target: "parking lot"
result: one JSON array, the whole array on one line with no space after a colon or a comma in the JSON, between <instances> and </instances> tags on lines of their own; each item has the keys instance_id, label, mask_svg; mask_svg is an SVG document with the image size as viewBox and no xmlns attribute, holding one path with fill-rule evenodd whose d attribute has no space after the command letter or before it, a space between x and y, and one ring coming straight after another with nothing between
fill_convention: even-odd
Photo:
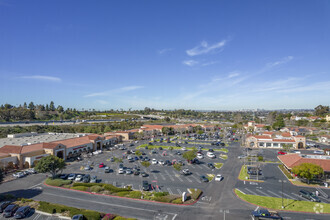
<instances>
[{"instance_id":1,"label":"parking lot","mask_svg":"<svg viewBox=\"0 0 330 220\"><path fill-rule=\"evenodd\" d=\"M57 220L70 219L72 218L66 217L68 218L55 216L43 214L35 212L35 210L31 210L27 217L23 218L25 219L34 220ZM7 218L6 218L1 215L0 216L0 220L9 219Z\"/></svg>"},{"instance_id":2,"label":"parking lot","mask_svg":"<svg viewBox=\"0 0 330 220\"><path fill-rule=\"evenodd\" d=\"M109 158L123 158L123 153L129 150L135 150L141 143L133 145L125 150L121 150L117 149L112 151L105 151L101 154L86 158L82 161L74 163L66 168L62 173L90 174L90 176L95 176L104 183L112 184L118 187L122 187L130 185L135 190L142 190L142 181L147 180L151 186L151 190L162 191L166 191L172 194L181 194L187 191L187 188L198 188L205 191L209 184L214 184L214 180L208 183L202 183L200 176L211 174L215 175L221 173L221 170L216 169L212 169L207 166L208 163L222 163L226 162L218 156L226 153L215 151L216 158L212 159L206 156L206 151L203 151L204 155L204 159L200 159L201 164L190 164L180 155L176 154L177 151L184 153L182 150L162 150L156 149L154 153L149 148L148 150L143 148L139 150L145 153L144 158L148 157L151 165L147 168L141 165L141 159L130 163L126 157L123 161L124 168L132 168L138 166L141 172L145 172L149 175L145 178L140 175L128 174L119 174L118 172L119 162L111 162ZM188 169L193 174L189 175L184 175L172 166L158 164L152 164L152 159L156 159L158 161L156 162L169 160L171 162L180 160L185 164L180 169ZM196 147L200 146L204 148L211 148L210 142L200 142L197 144L180 144L185 147ZM99 168L99 163L104 163L104 165L109 167L114 171L106 174L104 168ZM174 143L161 143L154 143L154 145L174 146ZM82 169L89 164L93 164L93 169L89 170ZM212 146L213 149L222 148L217 146ZM163 156L163 152L166 152L166 156ZM127 154L131 155L135 158L135 154Z\"/></svg>"}]
</instances>

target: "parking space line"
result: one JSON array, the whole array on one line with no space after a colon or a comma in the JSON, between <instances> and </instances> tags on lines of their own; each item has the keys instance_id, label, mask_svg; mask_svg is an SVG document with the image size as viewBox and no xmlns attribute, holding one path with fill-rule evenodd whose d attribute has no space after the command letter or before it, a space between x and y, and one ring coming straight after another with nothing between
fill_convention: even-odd
<instances>
[{"instance_id":1,"label":"parking space line","mask_svg":"<svg viewBox=\"0 0 330 220\"><path fill-rule=\"evenodd\" d=\"M186 178L191 184L192 182L192 180L187 177Z\"/></svg>"},{"instance_id":2,"label":"parking space line","mask_svg":"<svg viewBox=\"0 0 330 220\"><path fill-rule=\"evenodd\" d=\"M296 199L291 196L283 192L283 196L284 195L288 197L290 199L291 199L295 200ZM282 192L280 191L279 190L280 196Z\"/></svg>"},{"instance_id":3,"label":"parking space line","mask_svg":"<svg viewBox=\"0 0 330 220\"><path fill-rule=\"evenodd\" d=\"M270 197L272 197L261 190L257 189L255 190L257 191L265 196Z\"/></svg>"},{"instance_id":4,"label":"parking space line","mask_svg":"<svg viewBox=\"0 0 330 220\"><path fill-rule=\"evenodd\" d=\"M197 172L196 173L195 171L196 175L201 176L201 174Z\"/></svg>"},{"instance_id":5,"label":"parking space line","mask_svg":"<svg viewBox=\"0 0 330 220\"><path fill-rule=\"evenodd\" d=\"M170 188L167 188L167 189L169 193L169 194L173 195L173 193Z\"/></svg>"},{"instance_id":6,"label":"parking space line","mask_svg":"<svg viewBox=\"0 0 330 220\"><path fill-rule=\"evenodd\" d=\"M40 214L38 212L37 214L33 219L33 220L37 220L39 218Z\"/></svg>"},{"instance_id":7,"label":"parking space line","mask_svg":"<svg viewBox=\"0 0 330 220\"><path fill-rule=\"evenodd\" d=\"M267 190L268 192L272 194L276 197L279 198L281 196L269 190Z\"/></svg>"},{"instance_id":8,"label":"parking space line","mask_svg":"<svg viewBox=\"0 0 330 220\"><path fill-rule=\"evenodd\" d=\"M160 175L164 181L165 179L166 181L166 179L161 172Z\"/></svg>"},{"instance_id":9,"label":"parking space line","mask_svg":"<svg viewBox=\"0 0 330 220\"><path fill-rule=\"evenodd\" d=\"M244 189L249 192L249 193L253 195L258 195L256 193L252 191L247 188Z\"/></svg>"},{"instance_id":10,"label":"parking space line","mask_svg":"<svg viewBox=\"0 0 330 220\"><path fill-rule=\"evenodd\" d=\"M303 200L310 201L302 197L295 193L290 193L300 199L305 199Z\"/></svg>"},{"instance_id":11,"label":"parking space line","mask_svg":"<svg viewBox=\"0 0 330 220\"><path fill-rule=\"evenodd\" d=\"M170 173L166 170L165 171L166 173L173 182L174 180L174 179Z\"/></svg>"},{"instance_id":12,"label":"parking space line","mask_svg":"<svg viewBox=\"0 0 330 220\"><path fill-rule=\"evenodd\" d=\"M191 177L195 179L198 183L202 183L201 182L196 176L192 175Z\"/></svg>"},{"instance_id":13,"label":"parking space line","mask_svg":"<svg viewBox=\"0 0 330 220\"><path fill-rule=\"evenodd\" d=\"M179 189L176 190L178 191L180 195L182 195L182 191Z\"/></svg>"}]
</instances>

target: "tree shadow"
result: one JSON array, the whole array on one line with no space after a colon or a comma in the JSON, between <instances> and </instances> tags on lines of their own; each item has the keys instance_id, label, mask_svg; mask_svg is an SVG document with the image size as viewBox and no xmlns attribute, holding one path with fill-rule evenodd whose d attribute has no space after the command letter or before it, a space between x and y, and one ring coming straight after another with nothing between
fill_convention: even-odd
<instances>
[{"instance_id":1,"label":"tree shadow","mask_svg":"<svg viewBox=\"0 0 330 220\"><path fill-rule=\"evenodd\" d=\"M24 189L16 190L0 193L0 201L2 196L3 198L6 195L12 195L16 197L17 198L24 198L31 199L38 195L42 193L42 189L36 188L32 188L34 189Z\"/></svg>"},{"instance_id":2,"label":"tree shadow","mask_svg":"<svg viewBox=\"0 0 330 220\"><path fill-rule=\"evenodd\" d=\"M291 206L291 205L294 206L293 204L297 202L299 200L291 200L293 201L283 207L285 208Z\"/></svg>"}]
</instances>

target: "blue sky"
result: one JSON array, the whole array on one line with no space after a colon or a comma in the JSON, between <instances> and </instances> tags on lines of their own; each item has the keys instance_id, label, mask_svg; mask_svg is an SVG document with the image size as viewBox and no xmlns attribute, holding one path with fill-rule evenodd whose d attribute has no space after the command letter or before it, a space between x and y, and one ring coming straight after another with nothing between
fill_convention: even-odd
<instances>
[{"instance_id":1,"label":"blue sky","mask_svg":"<svg viewBox=\"0 0 330 220\"><path fill-rule=\"evenodd\" d=\"M73 108L118 109L141 109L145 106L160 109L174 109L225 110L252 109L313 108L320 104L330 105L330 2L326 0L293 1L281 0L238 1L172 0L127 1L43 0L24 1L14 0L0 0L0 104L9 103L15 105L32 101L38 104L45 104L53 100L55 104Z\"/></svg>"}]
</instances>

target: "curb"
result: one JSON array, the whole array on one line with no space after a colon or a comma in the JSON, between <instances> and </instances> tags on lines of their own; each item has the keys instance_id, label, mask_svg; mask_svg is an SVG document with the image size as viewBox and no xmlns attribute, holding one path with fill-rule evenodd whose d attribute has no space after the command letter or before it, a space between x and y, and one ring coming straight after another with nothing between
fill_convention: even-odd
<instances>
[{"instance_id":1,"label":"curb","mask_svg":"<svg viewBox=\"0 0 330 220\"><path fill-rule=\"evenodd\" d=\"M262 183L266 181L258 180L243 180L239 179L239 174L237 178L239 181L253 182ZM242 170L244 165L242 165L242 166L239 173L240 174Z\"/></svg>"},{"instance_id":2,"label":"curb","mask_svg":"<svg viewBox=\"0 0 330 220\"><path fill-rule=\"evenodd\" d=\"M123 197L111 195L107 195L96 193L83 191L72 189L65 188L56 186L52 186L47 184L44 182L43 184L46 186L50 187L59 188L61 189L74 191L84 193L93 195L106 196L116 198L122 199L126 199L138 201L149 202L163 204L171 205L176 206L189 206L193 205L198 202L203 193L203 191L200 195L194 202L187 204L178 204L162 202L149 200L140 199L132 198Z\"/></svg>"},{"instance_id":3,"label":"curb","mask_svg":"<svg viewBox=\"0 0 330 220\"><path fill-rule=\"evenodd\" d=\"M59 215L47 213L48 212L44 212L37 210L35 210L35 214L36 213L49 216L58 217L62 219L66 219L71 220L71 218L66 216Z\"/></svg>"},{"instance_id":4,"label":"curb","mask_svg":"<svg viewBox=\"0 0 330 220\"><path fill-rule=\"evenodd\" d=\"M273 210L281 212L285 212L300 213L316 214L318 213L311 212L299 211L288 210L278 209L271 209L269 210ZM267 209L269 209L269 208L255 204L247 201L241 198L236 194L235 189L234 187L233 192L236 196L238 198L242 201L250 204L256 206ZM323 214L317 214L319 215L330 215L330 213L321 213Z\"/></svg>"}]
</instances>

